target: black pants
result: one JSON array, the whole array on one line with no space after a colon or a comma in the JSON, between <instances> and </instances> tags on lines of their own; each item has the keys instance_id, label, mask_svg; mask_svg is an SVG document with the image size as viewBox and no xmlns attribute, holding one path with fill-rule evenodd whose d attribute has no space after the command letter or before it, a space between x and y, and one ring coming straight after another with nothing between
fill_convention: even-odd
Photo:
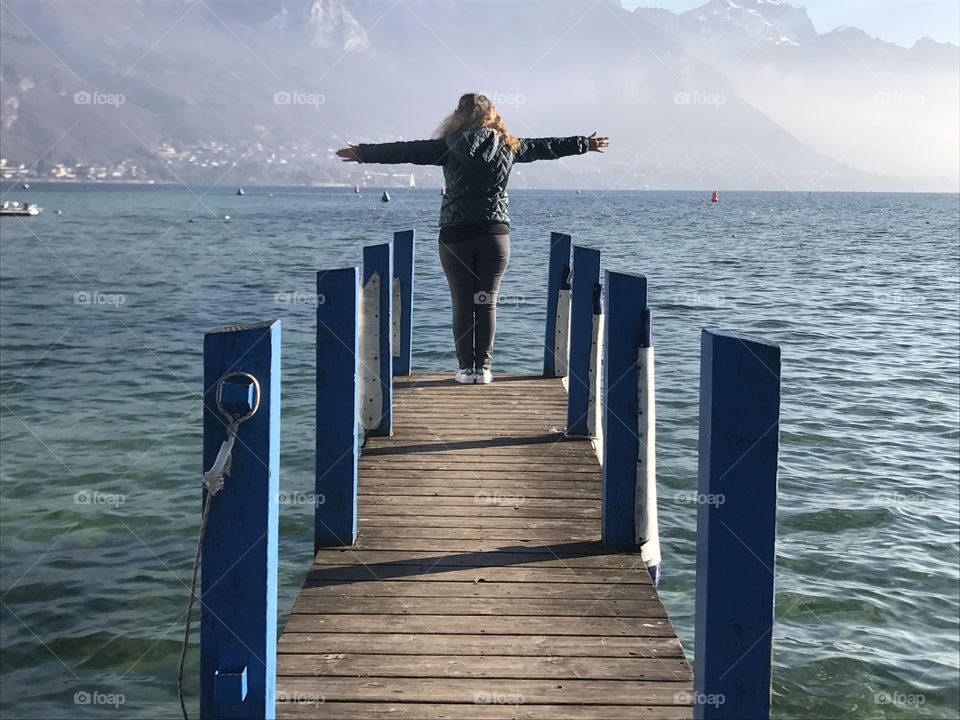
<instances>
[{"instance_id":1,"label":"black pants","mask_svg":"<svg viewBox=\"0 0 960 720\"><path fill-rule=\"evenodd\" d=\"M490 368L496 323L496 301L502 277L507 267L509 258L509 235L481 231L467 239L451 242L441 242L439 246L440 259L450 288L453 314L452 325L459 368Z\"/></svg>"}]
</instances>

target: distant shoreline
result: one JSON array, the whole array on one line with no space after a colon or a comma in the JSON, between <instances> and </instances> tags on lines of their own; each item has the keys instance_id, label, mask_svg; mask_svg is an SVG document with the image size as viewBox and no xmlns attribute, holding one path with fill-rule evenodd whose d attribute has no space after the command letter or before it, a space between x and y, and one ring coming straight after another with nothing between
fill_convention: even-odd
<instances>
[{"instance_id":1,"label":"distant shoreline","mask_svg":"<svg viewBox=\"0 0 960 720\"><path fill-rule=\"evenodd\" d=\"M91 188L154 187L167 190L175 188L234 194L241 186L247 194L258 191L282 191L294 189L304 192L314 190L352 190L354 183L329 183L305 185L299 184L262 184L258 183L210 186L202 183L194 185L168 181L51 179L28 179L0 179L0 190L5 193L24 183L31 185L30 190L55 186L86 186ZM643 193L709 193L716 189L723 193L759 193L801 195L808 194L866 194L882 195L886 194L947 195L960 195L960 187L956 190L863 190L854 189L834 190L726 188L721 187L685 188L542 188L538 187L510 188L510 193L535 192L575 192L579 190L583 193ZM430 191L439 193L441 186L428 185L412 187L401 185L362 185L361 190L381 192L385 191Z\"/></svg>"}]
</instances>

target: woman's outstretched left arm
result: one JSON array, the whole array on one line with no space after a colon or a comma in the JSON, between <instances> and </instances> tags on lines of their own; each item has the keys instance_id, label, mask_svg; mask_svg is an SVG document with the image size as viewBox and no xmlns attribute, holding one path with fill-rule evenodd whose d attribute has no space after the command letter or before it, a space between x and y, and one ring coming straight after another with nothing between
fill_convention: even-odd
<instances>
[{"instance_id":1,"label":"woman's outstretched left arm","mask_svg":"<svg viewBox=\"0 0 960 720\"><path fill-rule=\"evenodd\" d=\"M443 140L437 139L425 140L407 141L371 144L348 144L348 147L337 150L335 154L346 162L393 164L407 163L422 165L443 165L448 152L446 144Z\"/></svg>"},{"instance_id":2,"label":"woman's outstretched left arm","mask_svg":"<svg viewBox=\"0 0 960 720\"><path fill-rule=\"evenodd\" d=\"M566 156L586 153L590 151L601 152L609 146L609 137L598 137L596 131L589 136L575 136L563 138L526 138L520 139L520 146L515 153L514 162L532 162L538 160L556 159Z\"/></svg>"}]
</instances>

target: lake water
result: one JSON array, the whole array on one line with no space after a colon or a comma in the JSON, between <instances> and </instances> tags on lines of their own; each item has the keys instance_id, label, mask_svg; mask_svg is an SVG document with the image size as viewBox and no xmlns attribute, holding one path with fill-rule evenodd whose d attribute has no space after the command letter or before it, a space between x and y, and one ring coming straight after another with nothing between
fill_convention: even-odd
<instances>
[{"instance_id":1,"label":"lake water","mask_svg":"<svg viewBox=\"0 0 960 720\"><path fill-rule=\"evenodd\" d=\"M661 594L689 654L693 646L695 506L683 501L696 487L699 345L701 327L718 327L766 337L783 347L783 399L774 653L774 714L781 718L956 718L960 712L958 632L958 542L960 503L960 259L958 195L723 193L717 207L701 192L513 192L512 260L502 290L494 369L536 371L541 363L549 231L569 231L577 242L602 249L604 267L648 275L657 349L660 516L664 561ZM453 370L447 289L436 254L437 190L396 190L386 205L376 192L248 188L247 196L180 188L37 185L28 193L14 188L3 199L36 200L46 209L39 218L1 220L0 327L2 587L2 715L9 718L179 717L174 684L183 610L199 519L203 332L220 324L281 317L283 335L281 488L292 493L313 490L313 307L284 301L290 293L312 293L315 269L361 264L361 248L408 227L418 231L414 343L415 369ZM311 558L312 506L284 506L281 515L281 613L289 610ZM77 693L97 693L122 705L75 704ZM192 697L197 689L195 652L187 676Z\"/></svg>"}]
</instances>

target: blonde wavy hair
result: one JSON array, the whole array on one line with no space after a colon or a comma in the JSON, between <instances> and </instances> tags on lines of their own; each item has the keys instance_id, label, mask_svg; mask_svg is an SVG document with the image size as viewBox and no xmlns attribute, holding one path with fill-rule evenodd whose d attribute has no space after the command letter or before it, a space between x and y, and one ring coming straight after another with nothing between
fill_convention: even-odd
<instances>
[{"instance_id":1,"label":"blonde wavy hair","mask_svg":"<svg viewBox=\"0 0 960 720\"><path fill-rule=\"evenodd\" d=\"M504 144L514 151L518 149L520 144L519 140L506 129L504 122L498 111L486 95L475 93L468 93L461 96L456 110L443 121L437 130L436 137L443 138L455 132L479 128L489 128L495 131L501 138Z\"/></svg>"}]
</instances>

